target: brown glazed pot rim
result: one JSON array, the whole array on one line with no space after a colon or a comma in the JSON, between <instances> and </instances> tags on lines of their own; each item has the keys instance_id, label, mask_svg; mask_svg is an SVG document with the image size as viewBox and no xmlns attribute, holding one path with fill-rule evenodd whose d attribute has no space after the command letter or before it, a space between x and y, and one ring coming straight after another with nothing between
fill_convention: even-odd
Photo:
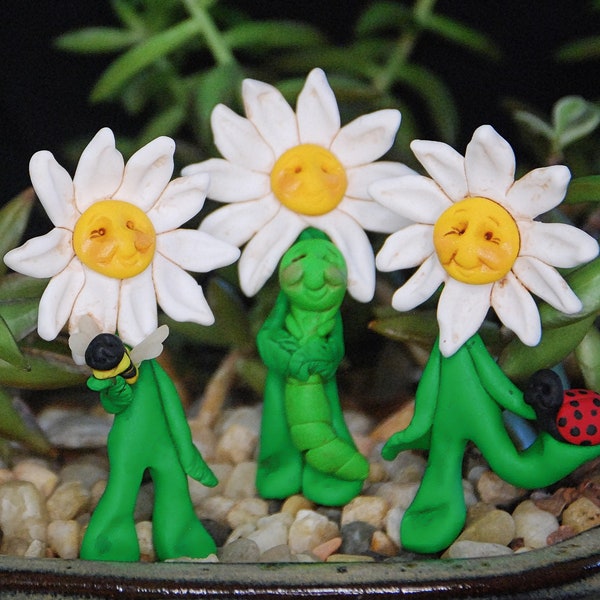
<instances>
[{"instance_id":1,"label":"brown glazed pot rim","mask_svg":"<svg viewBox=\"0 0 600 600\"><path fill-rule=\"evenodd\" d=\"M178 562L164 563L109 563L54 559L28 559L4 556L0 558L0 598L52 598L91 599L122 598L143 599L174 598L265 599L279 596L300 597L347 598L354 595L363 598L395 598L407 596L412 599L507 598L514 600L538 599L600 598L600 530L591 530L557 545L516 555L473 559L449 560L417 560L410 562L352 563L235 564Z\"/></svg>"}]
</instances>

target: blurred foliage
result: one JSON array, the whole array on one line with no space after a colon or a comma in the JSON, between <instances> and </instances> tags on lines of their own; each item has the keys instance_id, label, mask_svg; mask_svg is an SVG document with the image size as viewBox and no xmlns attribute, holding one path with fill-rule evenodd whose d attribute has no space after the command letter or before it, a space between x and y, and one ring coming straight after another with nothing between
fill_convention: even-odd
<instances>
[{"instance_id":1,"label":"blurred foliage","mask_svg":"<svg viewBox=\"0 0 600 600\"><path fill-rule=\"evenodd\" d=\"M461 132L460 115L449 85L435 70L418 62L415 47L440 42L453 45L484 64L502 60L502 48L483 33L436 11L436 0L368 1L344 44L334 43L318 26L297 20L254 20L230 2L215 0L110 0L118 26L87 28L66 33L55 41L66 52L114 57L91 91L90 101L119 103L133 117L144 124L135 139L120 138L119 145L126 155L160 134L177 138L177 161L187 164L218 155L211 141L210 116L215 104L222 103L243 114L240 93L242 79L252 77L276 85L293 105L309 70L322 66L335 93L344 123L363 113L392 106L402 111L402 127L388 158L419 167L409 150L409 141L431 130L435 138L454 145ZM400 315L390 308L391 293L409 274L379 274L376 300L366 306L347 299L343 307L347 356L338 373L345 401L381 414L411 394L437 334L434 298L415 311ZM520 170L555 163L567 164L574 175L563 205L541 218L575 223L597 238L600 227L600 145L598 137L600 106L576 95L559 98L548 116L516 99L509 107L521 139L511 140ZM211 328L162 318L172 329L167 345L172 360L186 382L198 393L225 358L235 352L238 381L246 396L259 399L266 372L255 351L254 337L276 298L277 286L271 282L253 299L245 298L239 290L235 265L201 280L217 320ZM64 339L43 345L35 334L38 301L47 282L8 273L0 267L0 436L21 441L43 452L48 446L16 408L10 388L47 389L83 383L85 375L71 363ZM600 310L600 263L599 259L564 275L585 304L583 312L569 317L540 302L544 332L542 342L536 348L525 347L490 314L481 329L482 337L509 376L521 383L535 370L562 362L569 366L570 375L597 390L600 386L600 336L596 324ZM34 198L30 189L9 203L0 214L0 249L3 254L20 242ZM577 40L557 50L556 61L570 62L600 58L600 36ZM372 239L376 251L383 239L375 234Z\"/></svg>"}]
</instances>

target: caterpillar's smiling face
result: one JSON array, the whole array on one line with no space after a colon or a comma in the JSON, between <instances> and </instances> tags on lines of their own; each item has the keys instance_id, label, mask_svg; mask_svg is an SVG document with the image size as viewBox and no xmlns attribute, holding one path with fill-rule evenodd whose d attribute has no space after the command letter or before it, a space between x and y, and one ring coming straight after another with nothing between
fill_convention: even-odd
<instances>
[{"instance_id":1,"label":"caterpillar's smiling face","mask_svg":"<svg viewBox=\"0 0 600 600\"><path fill-rule=\"evenodd\" d=\"M346 290L347 273L344 258L334 245L330 242L322 239L311 239L298 242L284 254L280 265L279 276L282 291L286 294L293 305L306 310L321 311L338 306L343 300Z\"/></svg>"}]
</instances>

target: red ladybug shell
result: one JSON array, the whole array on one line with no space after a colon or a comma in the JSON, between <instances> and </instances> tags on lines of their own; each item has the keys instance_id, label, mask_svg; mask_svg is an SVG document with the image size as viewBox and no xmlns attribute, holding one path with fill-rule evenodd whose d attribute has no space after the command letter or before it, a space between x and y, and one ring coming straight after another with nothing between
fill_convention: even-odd
<instances>
[{"instance_id":1,"label":"red ladybug shell","mask_svg":"<svg viewBox=\"0 0 600 600\"><path fill-rule=\"evenodd\" d=\"M562 405L557 413L556 420L558 431L566 441L572 444L585 446L600 444L600 395L595 392L584 389L571 389L565 391Z\"/></svg>"}]
</instances>

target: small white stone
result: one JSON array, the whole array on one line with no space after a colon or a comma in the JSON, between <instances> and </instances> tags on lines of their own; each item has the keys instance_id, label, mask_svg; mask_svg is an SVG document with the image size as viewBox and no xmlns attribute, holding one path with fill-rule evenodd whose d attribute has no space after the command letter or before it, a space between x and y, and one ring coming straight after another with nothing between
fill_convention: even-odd
<instances>
[{"instance_id":1,"label":"small white stone","mask_svg":"<svg viewBox=\"0 0 600 600\"><path fill-rule=\"evenodd\" d=\"M593 501L584 496L579 498L572 503L563 511L562 518L562 524L572 527L575 532L580 533L596 526L600 524L600 508Z\"/></svg>"},{"instance_id":2,"label":"small white stone","mask_svg":"<svg viewBox=\"0 0 600 600\"><path fill-rule=\"evenodd\" d=\"M521 498L526 494L526 490L517 487L503 480L492 471L486 470L481 475L477 483L477 491L481 500L494 506L510 504Z\"/></svg>"},{"instance_id":3,"label":"small white stone","mask_svg":"<svg viewBox=\"0 0 600 600\"><path fill-rule=\"evenodd\" d=\"M541 548L547 546L547 539L549 535L558 529L559 525L558 520L552 514L537 507L533 501L529 500L525 500L516 507L512 514L515 524L515 537L522 537L525 545L534 548Z\"/></svg>"},{"instance_id":4,"label":"small white stone","mask_svg":"<svg viewBox=\"0 0 600 600\"><path fill-rule=\"evenodd\" d=\"M206 498L200 505L195 506L195 513L199 518L210 519L223 524L226 524L226 517L228 513L234 505L236 501L232 499L219 495Z\"/></svg>"},{"instance_id":5,"label":"small white stone","mask_svg":"<svg viewBox=\"0 0 600 600\"><path fill-rule=\"evenodd\" d=\"M252 497L256 496L256 487L255 482L256 478L257 464L253 461L239 463L235 466L225 487L224 494L227 497L237 499Z\"/></svg>"},{"instance_id":6,"label":"small white stone","mask_svg":"<svg viewBox=\"0 0 600 600\"><path fill-rule=\"evenodd\" d=\"M74 559L78 557L81 537L81 526L77 521L71 520L57 520L51 522L48 526L48 544L55 554L61 558L66 559Z\"/></svg>"},{"instance_id":7,"label":"small white stone","mask_svg":"<svg viewBox=\"0 0 600 600\"><path fill-rule=\"evenodd\" d=\"M400 454L392 461L384 461L383 464L391 480L400 483L420 483L427 463L424 457L409 450L398 453Z\"/></svg>"},{"instance_id":8,"label":"small white stone","mask_svg":"<svg viewBox=\"0 0 600 600\"><path fill-rule=\"evenodd\" d=\"M215 453L215 458L217 461L234 464L238 464L253 459L256 450L258 438L258 431L241 424L235 423L227 428L218 440Z\"/></svg>"},{"instance_id":9,"label":"small white stone","mask_svg":"<svg viewBox=\"0 0 600 600\"><path fill-rule=\"evenodd\" d=\"M155 553L153 543L152 523L149 521L141 521L136 523L135 527L142 560L147 562L151 562L155 560Z\"/></svg>"},{"instance_id":10,"label":"small white stone","mask_svg":"<svg viewBox=\"0 0 600 600\"><path fill-rule=\"evenodd\" d=\"M359 521L367 523L378 529L382 529L385 518L390 507L388 501L381 497L375 496L357 496L344 507L342 512L341 521L342 526L352 522Z\"/></svg>"},{"instance_id":11,"label":"small white stone","mask_svg":"<svg viewBox=\"0 0 600 600\"><path fill-rule=\"evenodd\" d=\"M400 537L400 527L402 519L407 509L397 506L389 510L386 516L385 523L385 531L391 540L400 548L402 548Z\"/></svg>"},{"instance_id":12,"label":"small white stone","mask_svg":"<svg viewBox=\"0 0 600 600\"><path fill-rule=\"evenodd\" d=\"M288 532L292 522L292 517L284 513L280 513L260 518L257 523L257 529L246 537L255 542L262 553L263 553L276 546L286 545L288 540Z\"/></svg>"},{"instance_id":13,"label":"small white stone","mask_svg":"<svg viewBox=\"0 0 600 600\"><path fill-rule=\"evenodd\" d=\"M227 514L226 519L227 524L233 529L245 523L256 523L262 517L268 515L268 503L264 500L260 498L245 498L236 502Z\"/></svg>"},{"instance_id":14,"label":"small white stone","mask_svg":"<svg viewBox=\"0 0 600 600\"><path fill-rule=\"evenodd\" d=\"M493 543L477 542L466 540L461 540L453 543L444 554L443 558L461 559L500 556L513 554L512 550L506 546Z\"/></svg>"},{"instance_id":15,"label":"small white stone","mask_svg":"<svg viewBox=\"0 0 600 600\"><path fill-rule=\"evenodd\" d=\"M32 483L24 481L11 481L0 485L0 529L3 533L2 544L0 551L10 553L5 550L12 540L22 540L26 543L24 553L32 541L37 540L45 543L47 536L48 514L44 500L40 492Z\"/></svg>"},{"instance_id":16,"label":"small white stone","mask_svg":"<svg viewBox=\"0 0 600 600\"><path fill-rule=\"evenodd\" d=\"M386 482L369 487L369 492L384 499L388 503L390 507L399 507L405 510L410 506L420 486L420 482L409 483L387 482Z\"/></svg>"},{"instance_id":17,"label":"small white stone","mask_svg":"<svg viewBox=\"0 0 600 600\"><path fill-rule=\"evenodd\" d=\"M75 518L83 513L89 508L91 493L79 481L71 481L58 486L46 503L49 515L51 520L70 520Z\"/></svg>"},{"instance_id":18,"label":"small white stone","mask_svg":"<svg viewBox=\"0 0 600 600\"><path fill-rule=\"evenodd\" d=\"M231 532L224 545L226 546L241 538L246 538L258 528L255 522L247 522L237 527Z\"/></svg>"},{"instance_id":19,"label":"small white stone","mask_svg":"<svg viewBox=\"0 0 600 600\"><path fill-rule=\"evenodd\" d=\"M289 544L290 548L293 553L304 553L329 540L340 535L339 527L325 516L311 510L301 509L297 514L290 528L289 535Z\"/></svg>"},{"instance_id":20,"label":"small white stone","mask_svg":"<svg viewBox=\"0 0 600 600\"><path fill-rule=\"evenodd\" d=\"M29 545L23 555L25 559L26 558L46 558L46 543L40 540L33 540Z\"/></svg>"},{"instance_id":21,"label":"small white stone","mask_svg":"<svg viewBox=\"0 0 600 600\"><path fill-rule=\"evenodd\" d=\"M45 498L48 498L54 491L58 483L59 479L58 475L42 462L34 460L24 460L15 465L13 472L16 479L23 481L30 481L40 491Z\"/></svg>"}]
</instances>

